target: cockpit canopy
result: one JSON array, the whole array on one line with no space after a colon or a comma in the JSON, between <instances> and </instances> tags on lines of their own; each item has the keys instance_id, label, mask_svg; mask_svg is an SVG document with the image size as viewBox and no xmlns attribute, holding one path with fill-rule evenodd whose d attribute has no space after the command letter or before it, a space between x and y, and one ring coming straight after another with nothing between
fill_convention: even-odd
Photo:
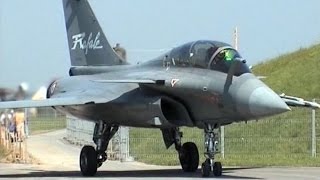
<instances>
[{"instance_id":1,"label":"cockpit canopy","mask_svg":"<svg viewBox=\"0 0 320 180\"><path fill-rule=\"evenodd\" d=\"M222 72L227 73L231 67L233 61L237 60L242 61L241 65L236 69L235 75L238 76L244 73L250 73L250 70L243 60L238 52L233 48L229 45L225 43L214 41L194 41L196 42L191 42L175 48L168 54L164 57L165 59L165 63L171 66L188 67L195 67L205 69L210 69Z\"/></svg>"}]
</instances>

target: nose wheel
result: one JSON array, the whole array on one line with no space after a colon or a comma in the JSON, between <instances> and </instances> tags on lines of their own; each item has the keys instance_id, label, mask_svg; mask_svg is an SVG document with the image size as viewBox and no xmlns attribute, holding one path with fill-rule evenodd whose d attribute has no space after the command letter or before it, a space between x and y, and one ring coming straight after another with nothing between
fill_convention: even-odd
<instances>
[{"instance_id":1,"label":"nose wheel","mask_svg":"<svg viewBox=\"0 0 320 180\"><path fill-rule=\"evenodd\" d=\"M205 153L204 153L206 158L205 162L203 162L201 167L202 169L202 175L203 177L207 177L210 176L210 173L213 172L213 175L216 176L221 176L222 174L222 166L221 162L214 162L214 157L218 150L217 149L218 142L216 139L217 133L214 132L214 128L212 125L208 124L207 123L205 130L205 144L204 142L205 149Z\"/></svg>"},{"instance_id":2,"label":"nose wheel","mask_svg":"<svg viewBox=\"0 0 320 180\"><path fill-rule=\"evenodd\" d=\"M213 175L216 176L221 176L222 174L222 166L221 162L216 162L212 163L210 159L205 159L207 160L203 163L202 164L201 171L202 169L202 176L205 177L209 177L211 172L213 172Z\"/></svg>"},{"instance_id":3,"label":"nose wheel","mask_svg":"<svg viewBox=\"0 0 320 180\"><path fill-rule=\"evenodd\" d=\"M209 159L206 160L206 161L202 163L201 170L203 178L204 177L208 177L210 175L211 169L211 163Z\"/></svg>"},{"instance_id":4,"label":"nose wheel","mask_svg":"<svg viewBox=\"0 0 320 180\"><path fill-rule=\"evenodd\" d=\"M213 168L213 172L214 176L221 176L222 174L222 166L221 162L214 162Z\"/></svg>"}]
</instances>

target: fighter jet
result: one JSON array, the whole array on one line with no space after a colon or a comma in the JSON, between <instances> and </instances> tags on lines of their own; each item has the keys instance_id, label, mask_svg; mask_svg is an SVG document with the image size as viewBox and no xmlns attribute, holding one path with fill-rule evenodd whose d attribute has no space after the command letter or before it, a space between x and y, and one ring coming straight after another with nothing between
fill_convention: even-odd
<instances>
[{"instance_id":1,"label":"fighter jet","mask_svg":"<svg viewBox=\"0 0 320 180\"><path fill-rule=\"evenodd\" d=\"M165 146L168 148L173 145L177 151L183 172L195 172L199 165L199 154L197 146L192 142L182 143L182 134L179 127L196 127L204 130L204 145L206 160L201 164L202 175L206 177L212 174L222 176L222 166L220 162L215 161L217 142L217 128L236 122L253 120L282 113L290 110L286 102L290 105L320 108L319 104L314 103L290 96L277 94L253 74L248 67L245 60L238 51L226 43L208 40L201 40L190 42L174 48L161 56L137 65L131 65L121 59L114 51L110 45L88 1L84 0L62 0L63 4L70 56L72 66L69 71L69 76L52 82L47 91L47 100L31 100L0 103L0 108L14 108L50 106L57 110L82 119L95 122L93 140L96 146L84 146L81 151L79 160L81 172L84 176L94 176L98 169L107 159L106 150L110 140L117 131L120 126L139 127L159 129L162 131Z\"/></svg>"}]
</instances>

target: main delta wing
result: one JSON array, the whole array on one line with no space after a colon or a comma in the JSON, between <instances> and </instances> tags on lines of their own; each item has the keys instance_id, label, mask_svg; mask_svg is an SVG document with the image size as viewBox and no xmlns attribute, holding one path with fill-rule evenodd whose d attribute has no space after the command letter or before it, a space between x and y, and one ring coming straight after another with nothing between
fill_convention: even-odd
<instances>
[{"instance_id":1,"label":"main delta wing","mask_svg":"<svg viewBox=\"0 0 320 180\"><path fill-rule=\"evenodd\" d=\"M18 108L22 108L41 107L45 107L60 106L79 105L104 103L108 102L114 98L107 98L103 97L99 98L93 97L62 97L60 98L53 98L41 100L31 100L13 101L1 102L0 105L0 109Z\"/></svg>"}]
</instances>

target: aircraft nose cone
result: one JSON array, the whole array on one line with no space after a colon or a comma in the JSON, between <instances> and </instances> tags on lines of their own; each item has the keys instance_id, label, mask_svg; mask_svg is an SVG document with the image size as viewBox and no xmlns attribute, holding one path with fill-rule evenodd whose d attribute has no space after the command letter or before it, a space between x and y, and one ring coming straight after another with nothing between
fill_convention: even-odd
<instances>
[{"instance_id":1,"label":"aircraft nose cone","mask_svg":"<svg viewBox=\"0 0 320 180\"><path fill-rule=\"evenodd\" d=\"M254 116L258 117L272 115L279 114L291 110L283 100L275 93L270 89L267 87L259 87L253 91L249 98L249 105L250 113Z\"/></svg>"}]
</instances>

